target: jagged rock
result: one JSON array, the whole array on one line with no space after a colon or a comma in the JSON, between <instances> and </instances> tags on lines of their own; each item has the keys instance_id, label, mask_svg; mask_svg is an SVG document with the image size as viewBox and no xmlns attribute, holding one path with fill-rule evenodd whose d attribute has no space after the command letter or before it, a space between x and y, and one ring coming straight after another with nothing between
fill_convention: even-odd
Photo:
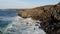
<instances>
[{"instance_id":1,"label":"jagged rock","mask_svg":"<svg viewBox=\"0 0 60 34\"><path fill-rule=\"evenodd\" d=\"M60 3L59 3L55 5L49 5L38 7L30 9L22 10L21 11L18 15L24 18L27 18L31 17L33 19L42 21L40 24L42 29L48 34L60 34Z\"/></svg>"}]
</instances>

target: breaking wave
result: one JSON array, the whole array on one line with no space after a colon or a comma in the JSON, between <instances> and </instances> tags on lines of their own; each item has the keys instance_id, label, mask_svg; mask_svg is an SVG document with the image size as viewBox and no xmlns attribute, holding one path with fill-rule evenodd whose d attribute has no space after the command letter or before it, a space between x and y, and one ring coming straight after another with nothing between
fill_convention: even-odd
<instances>
[{"instance_id":1,"label":"breaking wave","mask_svg":"<svg viewBox=\"0 0 60 34\"><path fill-rule=\"evenodd\" d=\"M34 20L30 19L32 18L28 18L24 19L18 16L11 18L8 19L13 21L9 24L7 26L5 29L3 34L45 34L45 32L41 29L37 28L39 27L34 25L38 23L35 23L40 21L36 20L38 21ZM7 18L6 20L8 20ZM3 20L4 20L4 19L3 18ZM40 25L39 24L39 26L40 26Z\"/></svg>"}]
</instances>

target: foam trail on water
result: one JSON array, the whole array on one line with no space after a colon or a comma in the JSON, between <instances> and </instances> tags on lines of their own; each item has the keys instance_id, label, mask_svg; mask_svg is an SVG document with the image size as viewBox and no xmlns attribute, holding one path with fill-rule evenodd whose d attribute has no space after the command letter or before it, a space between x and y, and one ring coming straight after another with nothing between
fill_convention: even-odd
<instances>
[{"instance_id":1,"label":"foam trail on water","mask_svg":"<svg viewBox=\"0 0 60 34\"><path fill-rule=\"evenodd\" d=\"M37 28L39 27L34 25L37 24L35 22L37 21L30 19L32 18L28 18L24 19L18 16L16 17L15 18L11 24L9 24L5 30L5 33L8 34L44 34L46 33L42 30ZM38 22L39 22L39 21L38 20Z\"/></svg>"}]
</instances>

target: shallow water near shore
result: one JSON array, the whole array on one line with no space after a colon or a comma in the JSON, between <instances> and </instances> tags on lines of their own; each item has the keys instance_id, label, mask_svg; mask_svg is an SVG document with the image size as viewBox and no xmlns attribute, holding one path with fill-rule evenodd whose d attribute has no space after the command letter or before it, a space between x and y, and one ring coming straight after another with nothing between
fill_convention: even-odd
<instances>
[{"instance_id":1,"label":"shallow water near shore","mask_svg":"<svg viewBox=\"0 0 60 34\"><path fill-rule=\"evenodd\" d=\"M30 18L28 18L24 19L19 16L16 15L18 15L18 11L12 12L14 11L8 12L10 11L0 11L0 34L45 34L45 32L43 30L38 28L39 27L34 25L38 23L35 23L40 21L33 20ZM40 25L39 24L39 26L40 26Z\"/></svg>"}]
</instances>

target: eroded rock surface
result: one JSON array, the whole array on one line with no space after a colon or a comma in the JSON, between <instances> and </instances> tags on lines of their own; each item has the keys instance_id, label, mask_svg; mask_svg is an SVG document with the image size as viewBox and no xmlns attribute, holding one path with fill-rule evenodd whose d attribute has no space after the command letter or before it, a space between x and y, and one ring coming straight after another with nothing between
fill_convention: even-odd
<instances>
[{"instance_id":1,"label":"eroded rock surface","mask_svg":"<svg viewBox=\"0 0 60 34\"><path fill-rule=\"evenodd\" d=\"M21 11L18 15L24 18L27 18L31 17L33 19L42 21L40 24L42 29L48 34L60 34L60 3L59 3L55 5L49 5L38 7L30 9L22 10Z\"/></svg>"}]
</instances>

